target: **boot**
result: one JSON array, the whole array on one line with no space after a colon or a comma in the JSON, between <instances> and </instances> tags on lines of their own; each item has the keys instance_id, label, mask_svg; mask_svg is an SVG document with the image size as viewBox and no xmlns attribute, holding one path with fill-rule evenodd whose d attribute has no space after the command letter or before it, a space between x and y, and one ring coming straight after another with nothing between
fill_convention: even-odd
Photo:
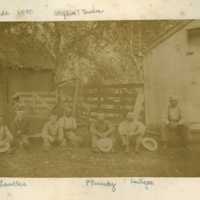
<instances>
[{"instance_id":1,"label":"boot","mask_svg":"<svg viewBox=\"0 0 200 200\"><path fill-rule=\"evenodd\" d=\"M191 146L191 141L186 141L185 144L186 149L190 150L194 150L193 149Z\"/></svg>"},{"instance_id":2,"label":"boot","mask_svg":"<svg viewBox=\"0 0 200 200\"><path fill-rule=\"evenodd\" d=\"M124 153L126 154L129 153L129 145L125 145L125 149Z\"/></svg>"},{"instance_id":3,"label":"boot","mask_svg":"<svg viewBox=\"0 0 200 200\"><path fill-rule=\"evenodd\" d=\"M98 148L93 148L92 151L94 153L101 153L100 149Z\"/></svg>"},{"instance_id":4,"label":"boot","mask_svg":"<svg viewBox=\"0 0 200 200\"><path fill-rule=\"evenodd\" d=\"M163 147L162 145L162 149L167 149L168 147L168 142L164 142Z\"/></svg>"},{"instance_id":5,"label":"boot","mask_svg":"<svg viewBox=\"0 0 200 200\"><path fill-rule=\"evenodd\" d=\"M135 147L134 151L135 149L135 153L139 153L139 144L136 144Z\"/></svg>"},{"instance_id":6,"label":"boot","mask_svg":"<svg viewBox=\"0 0 200 200\"><path fill-rule=\"evenodd\" d=\"M190 145L186 145L186 149L190 150L194 150L193 149Z\"/></svg>"},{"instance_id":7,"label":"boot","mask_svg":"<svg viewBox=\"0 0 200 200\"><path fill-rule=\"evenodd\" d=\"M115 150L115 146L114 144L111 150L111 153L117 153L116 148Z\"/></svg>"}]
</instances>

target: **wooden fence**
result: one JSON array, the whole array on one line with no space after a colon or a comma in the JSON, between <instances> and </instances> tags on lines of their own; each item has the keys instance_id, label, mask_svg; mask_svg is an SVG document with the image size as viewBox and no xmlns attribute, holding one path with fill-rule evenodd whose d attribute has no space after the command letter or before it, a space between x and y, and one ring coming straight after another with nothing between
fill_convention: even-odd
<instances>
[{"instance_id":1,"label":"wooden fence","mask_svg":"<svg viewBox=\"0 0 200 200\"><path fill-rule=\"evenodd\" d=\"M15 93L18 94L20 96L22 104L26 107L29 114L36 115L44 115L49 113L55 105L57 101L56 92L56 91L49 92L45 91L41 91L37 92L38 91L31 92L19 91Z\"/></svg>"},{"instance_id":2,"label":"wooden fence","mask_svg":"<svg viewBox=\"0 0 200 200\"><path fill-rule=\"evenodd\" d=\"M91 111L91 115L95 115L96 112L100 109L102 110L110 116L121 116L125 114L128 110L132 110L137 114L140 119L144 119L144 84L123 84L125 85L119 84L121 85L110 85L88 86L84 86L80 88L80 99L79 97L80 104L87 105ZM60 99L61 94L65 94L68 98L68 103L71 104L73 103L73 99L75 92L75 86L61 86L63 87L58 87L57 91L47 92L48 91L38 92L26 92L18 91L17 94L19 94L23 103L29 108L29 112L36 115L45 114L49 113L55 105ZM83 115L87 113L85 112L84 106L80 106L81 111Z\"/></svg>"},{"instance_id":3,"label":"wooden fence","mask_svg":"<svg viewBox=\"0 0 200 200\"><path fill-rule=\"evenodd\" d=\"M137 114L139 119L139 117L144 120L145 116L144 115L144 84L122 84L118 85L102 85L96 86L98 85L90 86L85 86L81 88L80 97L80 103L83 103L89 106L92 115L96 115L94 114L100 109L112 117L113 116L121 116L125 114L128 110L134 110L135 114ZM69 97L69 103L73 103L73 96L75 89L73 86L63 86L58 88L58 97L60 93L61 94L67 94L65 95Z\"/></svg>"}]
</instances>

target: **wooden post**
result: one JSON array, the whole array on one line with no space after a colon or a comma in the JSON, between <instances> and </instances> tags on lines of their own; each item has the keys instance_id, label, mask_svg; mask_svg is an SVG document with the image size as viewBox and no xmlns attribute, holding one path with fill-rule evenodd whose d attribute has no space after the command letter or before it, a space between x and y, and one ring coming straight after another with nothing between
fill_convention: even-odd
<instances>
[{"instance_id":1,"label":"wooden post","mask_svg":"<svg viewBox=\"0 0 200 200\"><path fill-rule=\"evenodd\" d=\"M101 97L98 95L100 95L99 88L95 88L97 89L98 101L98 111L100 109L101 105Z\"/></svg>"},{"instance_id":2,"label":"wooden post","mask_svg":"<svg viewBox=\"0 0 200 200\"><path fill-rule=\"evenodd\" d=\"M139 120L140 113L142 108L142 106L144 102L144 94L142 93L138 93L136 100L135 106L134 107L134 111L133 111L135 115L136 120Z\"/></svg>"},{"instance_id":3,"label":"wooden post","mask_svg":"<svg viewBox=\"0 0 200 200\"><path fill-rule=\"evenodd\" d=\"M32 93L33 101L33 114L37 115L36 114L36 99L34 93Z\"/></svg>"},{"instance_id":4,"label":"wooden post","mask_svg":"<svg viewBox=\"0 0 200 200\"><path fill-rule=\"evenodd\" d=\"M58 102L58 90L56 88L56 105Z\"/></svg>"}]
</instances>

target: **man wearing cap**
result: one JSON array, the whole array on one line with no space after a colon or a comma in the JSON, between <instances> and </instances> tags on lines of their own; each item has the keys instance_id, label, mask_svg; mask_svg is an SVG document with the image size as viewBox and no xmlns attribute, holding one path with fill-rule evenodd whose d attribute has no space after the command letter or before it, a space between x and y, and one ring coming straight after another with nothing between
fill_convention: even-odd
<instances>
[{"instance_id":1,"label":"man wearing cap","mask_svg":"<svg viewBox=\"0 0 200 200\"><path fill-rule=\"evenodd\" d=\"M22 102L20 96L17 94L13 95L12 97L14 104L13 108L15 112L19 110L21 110L26 111L26 107L25 106Z\"/></svg>"},{"instance_id":2,"label":"man wearing cap","mask_svg":"<svg viewBox=\"0 0 200 200\"><path fill-rule=\"evenodd\" d=\"M8 128L3 123L2 115L0 115L0 152L4 152L9 151L13 137Z\"/></svg>"},{"instance_id":3,"label":"man wearing cap","mask_svg":"<svg viewBox=\"0 0 200 200\"><path fill-rule=\"evenodd\" d=\"M78 146L80 145L82 141L81 137L78 136L74 133L77 131L77 127L76 120L75 118L71 116L72 112L70 108L66 108L65 111L65 115L60 118L59 121L60 124L63 129L65 137L76 147L80 147Z\"/></svg>"},{"instance_id":4,"label":"man wearing cap","mask_svg":"<svg viewBox=\"0 0 200 200\"><path fill-rule=\"evenodd\" d=\"M70 106L68 102L68 96L67 98L66 94L60 94L59 97L60 97L59 99L59 103L55 105L53 109L52 108L52 112L56 113L58 117L59 120L64 114L65 110L70 109Z\"/></svg>"},{"instance_id":5,"label":"man wearing cap","mask_svg":"<svg viewBox=\"0 0 200 200\"><path fill-rule=\"evenodd\" d=\"M29 150L30 146L30 142L28 138L29 132L29 125L27 121L24 116L24 111L20 109L18 110L17 111L17 115L14 121L12 122L11 127L11 131L14 137L13 142L13 146L14 146L19 150L23 149Z\"/></svg>"},{"instance_id":6,"label":"man wearing cap","mask_svg":"<svg viewBox=\"0 0 200 200\"><path fill-rule=\"evenodd\" d=\"M115 136L114 134L115 128L111 122L107 120L105 120L105 114L101 111L99 111L97 115L97 121L92 122L90 127L90 131L92 135L92 146L93 152L100 152L97 146L97 141L102 138L109 138L111 139L113 143L113 148L112 146L111 152L115 153L117 151L114 148L114 146L116 142Z\"/></svg>"},{"instance_id":7,"label":"man wearing cap","mask_svg":"<svg viewBox=\"0 0 200 200\"><path fill-rule=\"evenodd\" d=\"M140 152L139 151L139 148L142 142L143 137L145 132L145 126L139 121L134 119L135 117L134 113L132 112L128 112L126 116L126 120L120 123L120 124L118 128L118 132L119 132L122 138L122 144L125 148L124 154L129 152L129 147L130 139L133 138L135 139L135 148L134 148L136 153Z\"/></svg>"},{"instance_id":8,"label":"man wearing cap","mask_svg":"<svg viewBox=\"0 0 200 200\"><path fill-rule=\"evenodd\" d=\"M167 148L170 139L169 136L170 133L173 132L180 134L184 141L185 145L187 149L191 150L192 148L190 145L191 142L193 138L192 137L189 126L187 122L186 118L182 109L178 104L178 96L176 95L172 95L169 100L170 102L168 106L165 109L162 115L161 134L161 139L163 142L163 149Z\"/></svg>"},{"instance_id":9,"label":"man wearing cap","mask_svg":"<svg viewBox=\"0 0 200 200\"><path fill-rule=\"evenodd\" d=\"M43 150L47 151L50 150L51 150L51 145L57 142L58 143L60 148L63 149L67 148L66 147L66 139L65 141L63 130L60 124L58 123L57 118L57 114L55 113L51 113L50 120L45 124L42 132L43 142Z\"/></svg>"}]
</instances>

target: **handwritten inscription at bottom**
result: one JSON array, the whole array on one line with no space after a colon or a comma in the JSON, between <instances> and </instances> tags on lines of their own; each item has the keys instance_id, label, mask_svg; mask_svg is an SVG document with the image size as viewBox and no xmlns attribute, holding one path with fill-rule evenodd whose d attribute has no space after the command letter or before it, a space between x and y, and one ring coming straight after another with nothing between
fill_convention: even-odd
<instances>
[{"instance_id":1,"label":"handwritten inscription at bottom","mask_svg":"<svg viewBox=\"0 0 200 200\"><path fill-rule=\"evenodd\" d=\"M4 180L0 180L0 187L25 187L26 185L26 183L18 181L6 182Z\"/></svg>"},{"instance_id":2,"label":"handwritten inscription at bottom","mask_svg":"<svg viewBox=\"0 0 200 200\"><path fill-rule=\"evenodd\" d=\"M7 16L11 14L8 12L9 11L4 10L0 10L0 16Z\"/></svg>"},{"instance_id":3,"label":"handwritten inscription at bottom","mask_svg":"<svg viewBox=\"0 0 200 200\"><path fill-rule=\"evenodd\" d=\"M139 184L144 185L146 190L148 190L148 186L150 185L154 185L154 182L150 180L144 180L143 178L135 179L131 178L131 184Z\"/></svg>"},{"instance_id":4,"label":"handwritten inscription at bottom","mask_svg":"<svg viewBox=\"0 0 200 200\"><path fill-rule=\"evenodd\" d=\"M101 181L97 181L93 179L86 179L86 185L89 186L96 187L94 186L99 187L97 186L111 187L112 191L115 192L116 190L116 183L115 183L108 181L105 182Z\"/></svg>"}]
</instances>

